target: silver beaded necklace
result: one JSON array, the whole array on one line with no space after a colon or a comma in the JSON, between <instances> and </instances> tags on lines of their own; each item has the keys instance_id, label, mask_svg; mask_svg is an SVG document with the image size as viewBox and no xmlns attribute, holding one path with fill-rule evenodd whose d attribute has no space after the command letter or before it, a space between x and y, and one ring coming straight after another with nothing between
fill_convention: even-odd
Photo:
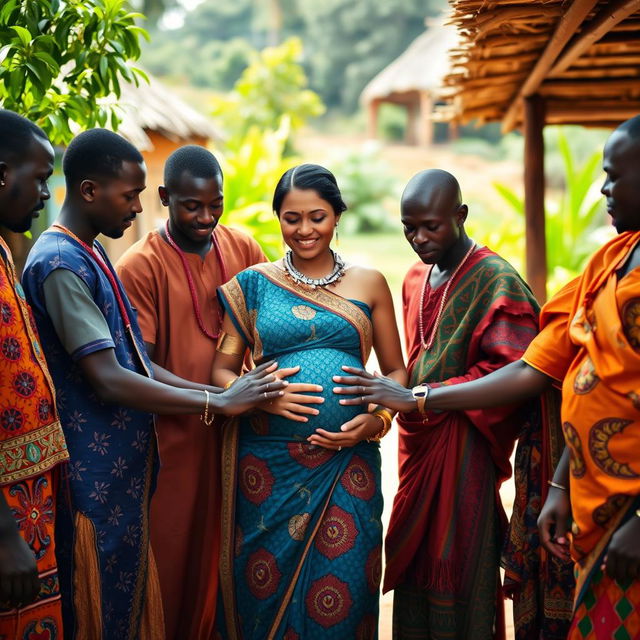
<instances>
[{"instance_id":1,"label":"silver beaded necklace","mask_svg":"<svg viewBox=\"0 0 640 640\"><path fill-rule=\"evenodd\" d=\"M289 249L284 256L283 263L289 277L297 284L301 283L314 289L318 287L325 287L338 281L344 275L345 269L345 261L336 253L330 249L334 262L334 266L331 273L321 278L311 278L302 273L295 268L292 261L293 252Z\"/></svg>"}]
</instances>

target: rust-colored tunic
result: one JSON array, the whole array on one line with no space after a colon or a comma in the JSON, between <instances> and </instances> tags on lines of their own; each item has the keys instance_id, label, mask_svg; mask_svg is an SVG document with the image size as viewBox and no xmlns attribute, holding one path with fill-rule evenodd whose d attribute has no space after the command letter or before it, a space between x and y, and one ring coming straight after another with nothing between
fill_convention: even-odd
<instances>
[{"instance_id":1,"label":"rust-colored tunic","mask_svg":"<svg viewBox=\"0 0 640 640\"><path fill-rule=\"evenodd\" d=\"M159 572L165 616L167 640L208 640L213 637L218 582L220 486L219 433L215 426L206 428L197 416L160 416L157 421L161 468L151 510L151 540ZM181 377L200 383L210 383L216 343L202 333L197 322L186 276L180 258L157 231L152 231L130 248L118 261L116 268L133 306L137 309L139 323L145 342L155 344L154 362ZM215 335L219 331L217 287L223 284L217 252L213 248L203 261L197 254L185 254L191 271L205 327ZM218 224L216 232L228 279L250 265L267 260L257 243L242 232Z\"/></svg>"}]
</instances>

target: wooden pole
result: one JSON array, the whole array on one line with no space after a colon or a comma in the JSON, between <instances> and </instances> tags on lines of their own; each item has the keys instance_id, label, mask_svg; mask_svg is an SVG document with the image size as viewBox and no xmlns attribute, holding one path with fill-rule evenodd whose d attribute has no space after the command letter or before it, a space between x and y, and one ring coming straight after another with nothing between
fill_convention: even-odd
<instances>
[{"instance_id":1,"label":"wooden pole","mask_svg":"<svg viewBox=\"0 0 640 640\"><path fill-rule=\"evenodd\" d=\"M378 118L380 103L378 99L374 99L369 102L367 109L368 116L367 125L367 134L368 138L374 140L378 138Z\"/></svg>"},{"instance_id":2,"label":"wooden pole","mask_svg":"<svg viewBox=\"0 0 640 640\"><path fill-rule=\"evenodd\" d=\"M543 132L545 121L545 110L543 98L537 94L524 98L524 134L525 140L524 163L525 212L526 234L526 270L527 280L540 304L546 302L546 283L547 277L544 198L545 194L544 155L544 145Z\"/></svg>"}]
</instances>

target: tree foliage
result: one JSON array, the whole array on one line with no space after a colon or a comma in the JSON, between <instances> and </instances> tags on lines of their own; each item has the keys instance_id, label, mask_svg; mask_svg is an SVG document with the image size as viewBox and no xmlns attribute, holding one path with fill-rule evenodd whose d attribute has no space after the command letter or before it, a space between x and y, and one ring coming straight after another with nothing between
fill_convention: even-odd
<instances>
[{"instance_id":1,"label":"tree foliage","mask_svg":"<svg viewBox=\"0 0 640 640\"><path fill-rule=\"evenodd\" d=\"M259 49L297 35L304 44L304 56L301 61L308 75L311 89L319 93L326 104L351 109L356 105L359 94L369 80L396 57L424 30L426 17L437 13L447 5L445 0L236 0L232 2L203 2L186 15L184 24L177 32L157 34L144 52L145 65L156 74L180 75L186 73L191 83L227 90L221 79L230 77L224 71L224 56L212 58L212 43L220 43L222 48L233 41L236 51L238 39L243 39L253 48ZM206 76L213 59L218 67Z\"/></svg>"},{"instance_id":2,"label":"tree foliage","mask_svg":"<svg viewBox=\"0 0 640 640\"><path fill-rule=\"evenodd\" d=\"M307 88L307 78L299 62L302 51L302 45L299 39L292 38L277 47L268 47L258 54L254 54L252 63L243 72L231 93L217 99L214 114L221 118L228 134L243 137L252 126L264 129L273 129L279 126L282 117L286 116L289 122L289 128L293 131L300 128L308 119L323 114L324 106L318 95Z\"/></svg>"},{"instance_id":3,"label":"tree foliage","mask_svg":"<svg viewBox=\"0 0 640 640\"><path fill-rule=\"evenodd\" d=\"M0 101L3 107L18 112L40 125L55 143L66 144L73 135L71 122L83 129L109 124L116 129L119 121L117 108L109 96L119 96L121 79L137 83L139 77L146 78L144 72L126 63L140 56L139 37L146 36L146 31L135 23L143 15L129 11L124 0L3 0L0 9Z\"/></svg>"}]
</instances>

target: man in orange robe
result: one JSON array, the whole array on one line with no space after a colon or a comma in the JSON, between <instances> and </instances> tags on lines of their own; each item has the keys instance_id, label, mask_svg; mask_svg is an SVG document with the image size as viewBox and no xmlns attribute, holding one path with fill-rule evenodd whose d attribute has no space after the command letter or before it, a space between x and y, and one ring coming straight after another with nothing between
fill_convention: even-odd
<instances>
[{"instance_id":1,"label":"man in orange robe","mask_svg":"<svg viewBox=\"0 0 640 640\"><path fill-rule=\"evenodd\" d=\"M55 393L30 310L16 275L9 248L0 237L0 638L18 638L29 640L44 638L62 638L63 632L54 539L54 524L56 515L55 488L60 463L69 459L55 404ZM27 120L10 111L0 110L0 224L15 232L26 232L49 196L47 181L53 170L53 148L42 130Z\"/></svg>"},{"instance_id":2,"label":"man in orange robe","mask_svg":"<svg viewBox=\"0 0 640 640\"><path fill-rule=\"evenodd\" d=\"M190 145L180 148L169 157L165 166L164 185L159 190L161 201L170 211L166 227L148 233L121 257L116 268L133 306L137 309L139 323L151 360L177 375L206 385L210 382L222 312L216 296L216 288L247 267L267 260L258 244L246 234L217 223L223 211L223 182L221 169L215 157L204 148ZM161 464L156 492L151 502L151 539L159 573L168 640L207 640L214 637L213 627L216 607L218 579L220 496L220 434L216 426L205 428L198 416L158 416L156 424Z\"/></svg>"}]
</instances>

